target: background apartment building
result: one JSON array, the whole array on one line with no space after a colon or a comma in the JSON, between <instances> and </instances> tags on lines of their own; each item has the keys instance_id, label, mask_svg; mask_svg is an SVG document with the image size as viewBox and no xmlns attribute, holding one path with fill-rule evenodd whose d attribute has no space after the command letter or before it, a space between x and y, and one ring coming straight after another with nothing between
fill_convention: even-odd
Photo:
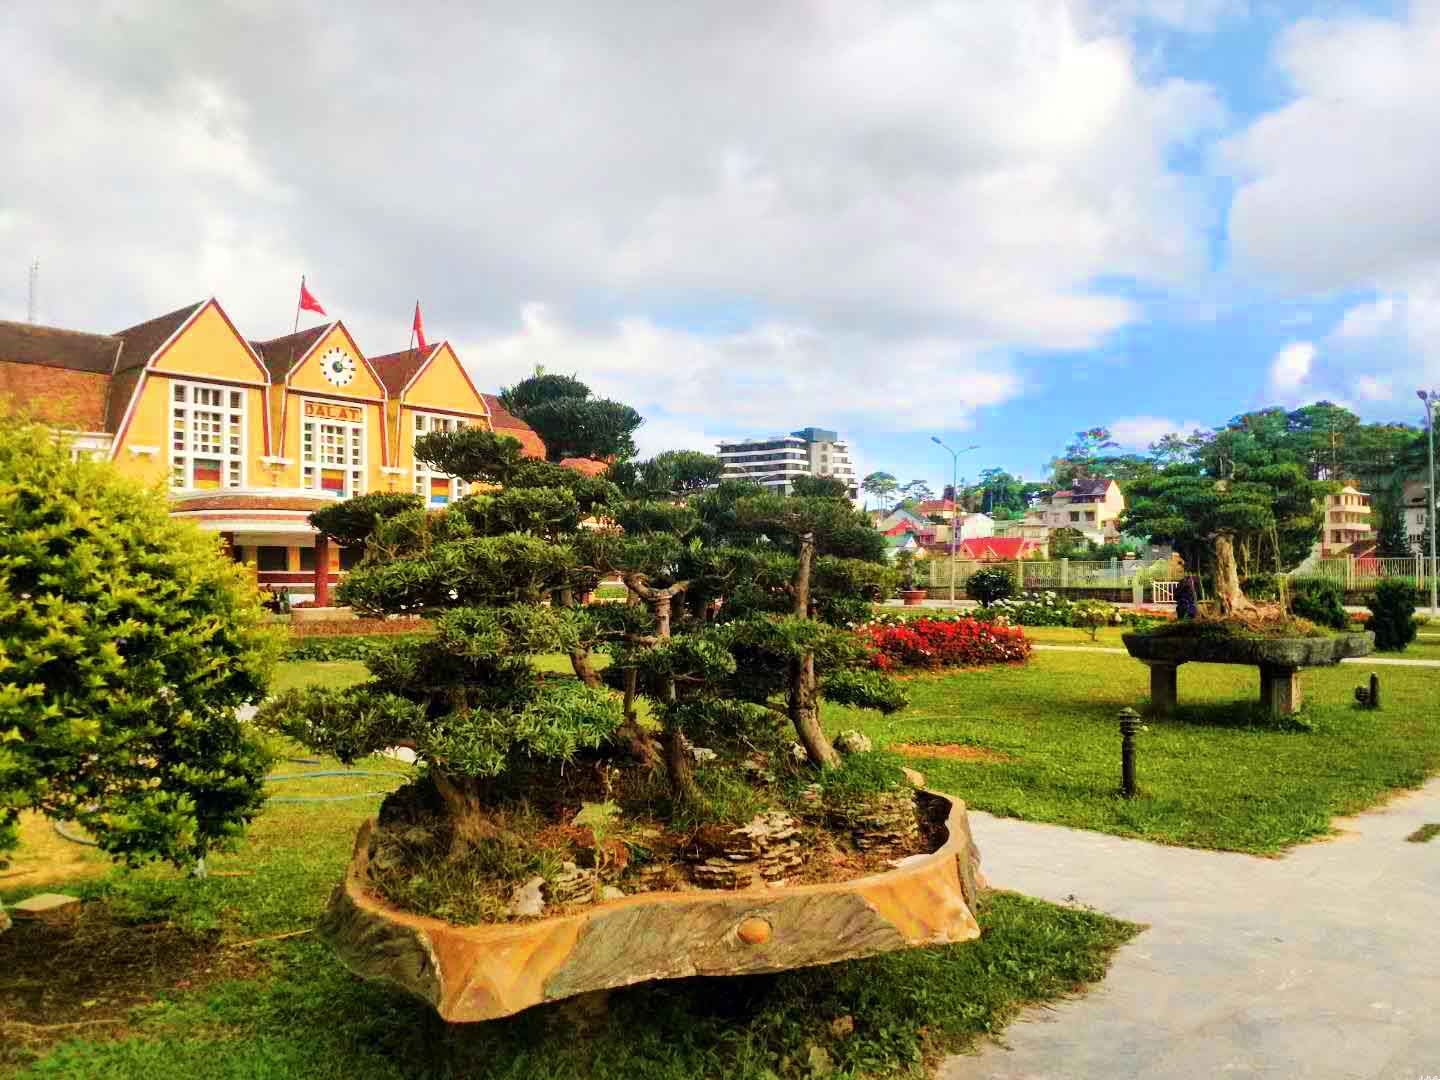
<instances>
[{"instance_id":1,"label":"background apartment building","mask_svg":"<svg viewBox=\"0 0 1440 1080\"><path fill-rule=\"evenodd\" d=\"M833 430L807 427L786 435L719 444L719 455L725 467L724 477L749 480L783 494L791 494L796 476L830 476L843 482L851 499L857 499L859 495L857 476L849 445Z\"/></svg>"}]
</instances>

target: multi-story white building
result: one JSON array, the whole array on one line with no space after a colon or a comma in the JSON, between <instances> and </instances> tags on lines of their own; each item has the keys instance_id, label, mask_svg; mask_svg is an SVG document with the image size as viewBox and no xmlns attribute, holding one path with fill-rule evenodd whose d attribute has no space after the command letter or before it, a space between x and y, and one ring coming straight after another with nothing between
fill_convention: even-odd
<instances>
[{"instance_id":1,"label":"multi-story white building","mask_svg":"<svg viewBox=\"0 0 1440 1080\"><path fill-rule=\"evenodd\" d=\"M858 485L855 467L848 443L832 430L807 427L791 434L719 444L719 455L725 466L724 477L750 480L784 494L792 492L794 479L800 476L834 477L844 483L851 499L858 498Z\"/></svg>"},{"instance_id":2,"label":"multi-story white building","mask_svg":"<svg viewBox=\"0 0 1440 1080\"><path fill-rule=\"evenodd\" d=\"M1326 497L1326 515L1320 541L1321 558L1343 557L1347 555L1359 556L1373 553L1375 546L1375 531L1371 521L1371 496L1358 490L1353 484L1345 483L1340 492Z\"/></svg>"}]
</instances>

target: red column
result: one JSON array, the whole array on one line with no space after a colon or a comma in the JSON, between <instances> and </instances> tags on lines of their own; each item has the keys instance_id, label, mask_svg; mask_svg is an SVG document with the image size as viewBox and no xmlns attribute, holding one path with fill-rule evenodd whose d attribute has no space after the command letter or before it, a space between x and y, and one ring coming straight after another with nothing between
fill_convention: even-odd
<instances>
[{"instance_id":1,"label":"red column","mask_svg":"<svg viewBox=\"0 0 1440 1080\"><path fill-rule=\"evenodd\" d=\"M330 602L329 589L330 557L329 537L322 535L317 535L315 546L315 561L314 602L317 607L328 607Z\"/></svg>"}]
</instances>

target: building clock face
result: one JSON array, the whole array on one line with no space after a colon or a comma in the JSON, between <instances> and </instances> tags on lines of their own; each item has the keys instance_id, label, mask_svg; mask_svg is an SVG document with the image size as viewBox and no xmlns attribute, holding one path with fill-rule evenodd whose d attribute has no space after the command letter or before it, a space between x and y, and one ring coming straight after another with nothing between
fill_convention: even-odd
<instances>
[{"instance_id":1,"label":"building clock face","mask_svg":"<svg viewBox=\"0 0 1440 1080\"><path fill-rule=\"evenodd\" d=\"M344 387L354 379L357 368L356 361L341 349L337 347L329 350L320 358L322 371L326 380L337 387Z\"/></svg>"}]
</instances>

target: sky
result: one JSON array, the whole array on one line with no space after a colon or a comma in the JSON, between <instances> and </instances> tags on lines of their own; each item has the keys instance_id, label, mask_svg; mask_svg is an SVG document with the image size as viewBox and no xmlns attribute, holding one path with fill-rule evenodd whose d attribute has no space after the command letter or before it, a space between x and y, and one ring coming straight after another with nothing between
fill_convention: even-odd
<instances>
[{"instance_id":1,"label":"sky","mask_svg":"<svg viewBox=\"0 0 1440 1080\"><path fill-rule=\"evenodd\" d=\"M417 297L431 338L449 338L483 389L509 385L543 365L640 409L642 453L815 426L841 429L864 469L947 483L952 461L930 438L965 447L962 476L995 465L1036 480L1073 431L1104 424L1127 449L1265 405L1337 400L1370 420L1420 421L1414 388L1440 382L1440 1L1299 4L1280 0L774 0L475 3L373 3L19 0L0 23L0 318L24 319L30 261L39 259L39 322L110 332L214 294L249 338L289 332L300 278L371 354L405 348Z\"/></svg>"}]
</instances>

